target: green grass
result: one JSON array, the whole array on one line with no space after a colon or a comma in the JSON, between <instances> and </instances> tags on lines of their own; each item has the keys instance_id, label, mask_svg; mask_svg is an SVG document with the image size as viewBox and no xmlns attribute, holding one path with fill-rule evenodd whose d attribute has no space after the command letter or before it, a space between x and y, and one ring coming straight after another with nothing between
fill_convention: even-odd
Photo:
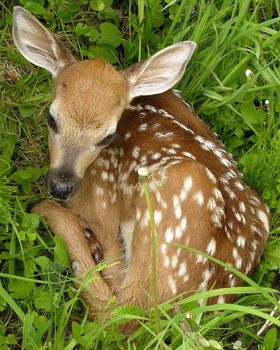
<instances>
[{"instance_id":1,"label":"green grass","mask_svg":"<svg viewBox=\"0 0 280 350\"><path fill-rule=\"evenodd\" d=\"M280 118L280 6L277 1L261 0L198 0L166 1L160 0L100 1L57 1L0 1L0 82L1 86L0 125L0 349L62 349L230 349L238 339L242 342L241 350L255 346L266 350L279 348L280 342L276 330L279 326L279 306L275 289L279 289L280 255ZM198 43L198 48L179 86L185 99L193 106L197 114L217 132L227 148L238 161L247 183L261 194L271 209L273 227L261 264L251 280L245 277L246 287L204 292L179 300L169 301L158 307L160 330L156 329L153 310L144 311L134 307L115 308L112 319L103 324L87 321L87 309L80 297L80 289L76 290L63 241L53 237L47 228L40 224L37 216L28 213L28 208L46 197L45 178L48 163L46 130L44 112L51 100L51 80L49 74L25 61L14 47L11 38L11 12L14 5L23 5L63 40L77 57L91 58L98 54L117 66L124 68L174 42L191 39ZM127 339L116 331L116 325L124 319L139 319L141 327ZM234 304L206 306L206 298L227 292L241 295ZM273 324L258 336L258 332L267 319ZM111 23L109 35L105 31L104 23ZM244 73L248 68L253 72L248 79ZM269 315L275 305L277 310L274 316ZM205 300L202 305L197 304L200 299Z\"/></svg>"}]
</instances>

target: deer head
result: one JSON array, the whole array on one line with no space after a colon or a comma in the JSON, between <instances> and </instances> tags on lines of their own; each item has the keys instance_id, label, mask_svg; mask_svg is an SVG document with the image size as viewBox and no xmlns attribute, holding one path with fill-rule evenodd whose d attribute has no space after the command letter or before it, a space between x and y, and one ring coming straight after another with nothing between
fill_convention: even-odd
<instances>
[{"instance_id":1,"label":"deer head","mask_svg":"<svg viewBox=\"0 0 280 350\"><path fill-rule=\"evenodd\" d=\"M16 46L23 56L35 65L45 68L52 74L54 81L53 101L50 107L47 120L49 129L50 169L48 176L48 190L53 197L64 200L72 197L78 189L85 171L98 155L114 138L118 122L126 107L133 98L142 95L150 95L162 93L176 84L182 76L189 61L196 47L195 43L191 41L184 41L168 47L160 51L149 59L136 64L122 72L117 72L115 68L100 58L96 58L91 60L77 61L65 47L35 18L27 11L17 5L14 9L13 38Z\"/></svg>"}]
</instances>

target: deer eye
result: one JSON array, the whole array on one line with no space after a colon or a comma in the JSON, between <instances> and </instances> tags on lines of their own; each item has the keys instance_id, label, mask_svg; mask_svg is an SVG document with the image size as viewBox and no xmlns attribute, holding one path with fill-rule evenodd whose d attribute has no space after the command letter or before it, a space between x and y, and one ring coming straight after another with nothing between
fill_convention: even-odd
<instances>
[{"instance_id":1,"label":"deer eye","mask_svg":"<svg viewBox=\"0 0 280 350\"><path fill-rule=\"evenodd\" d=\"M47 114L47 122L49 127L56 133L58 132L58 129L57 124L55 120L51 114L50 113L49 111Z\"/></svg>"},{"instance_id":2,"label":"deer eye","mask_svg":"<svg viewBox=\"0 0 280 350\"><path fill-rule=\"evenodd\" d=\"M116 133L113 133L109 135L104 138L104 139L95 145L98 147L104 147L108 145L112 142L116 135Z\"/></svg>"}]
</instances>

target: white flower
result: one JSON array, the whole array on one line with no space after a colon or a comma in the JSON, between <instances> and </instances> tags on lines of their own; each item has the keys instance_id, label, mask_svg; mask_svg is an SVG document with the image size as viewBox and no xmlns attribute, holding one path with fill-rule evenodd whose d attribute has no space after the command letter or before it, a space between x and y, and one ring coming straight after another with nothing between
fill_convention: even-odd
<instances>
[{"instance_id":1,"label":"white flower","mask_svg":"<svg viewBox=\"0 0 280 350\"><path fill-rule=\"evenodd\" d=\"M267 99L267 101L266 99L264 103L266 103L264 104L268 106L270 103L271 102Z\"/></svg>"},{"instance_id":2,"label":"white flower","mask_svg":"<svg viewBox=\"0 0 280 350\"><path fill-rule=\"evenodd\" d=\"M233 349L236 350L241 348L242 344L243 343L239 340L235 341L235 343L233 345Z\"/></svg>"},{"instance_id":3,"label":"white flower","mask_svg":"<svg viewBox=\"0 0 280 350\"><path fill-rule=\"evenodd\" d=\"M145 167L140 167L138 170L138 175L141 176L145 177L148 176L149 173L147 168Z\"/></svg>"},{"instance_id":4,"label":"white flower","mask_svg":"<svg viewBox=\"0 0 280 350\"><path fill-rule=\"evenodd\" d=\"M246 69L245 74L247 78L251 77L253 74L253 73L250 69Z\"/></svg>"}]
</instances>

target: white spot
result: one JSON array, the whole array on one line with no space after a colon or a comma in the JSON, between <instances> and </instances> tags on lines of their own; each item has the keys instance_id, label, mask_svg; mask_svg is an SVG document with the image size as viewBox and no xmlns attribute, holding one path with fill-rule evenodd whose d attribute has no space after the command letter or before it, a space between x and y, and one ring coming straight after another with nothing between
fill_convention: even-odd
<instances>
[{"instance_id":1,"label":"white spot","mask_svg":"<svg viewBox=\"0 0 280 350\"><path fill-rule=\"evenodd\" d=\"M157 210L155 210L154 213L154 220L156 225L157 225L161 222L162 218L162 214L161 211Z\"/></svg>"},{"instance_id":2,"label":"white spot","mask_svg":"<svg viewBox=\"0 0 280 350\"><path fill-rule=\"evenodd\" d=\"M200 263L205 264L206 263L208 259L207 258L202 256L203 255L198 255L196 261L196 263Z\"/></svg>"},{"instance_id":3,"label":"white spot","mask_svg":"<svg viewBox=\"0 0 280 350\"><path fill-rule=\"evenodd\" d=\"M178 272L178 276L182 277L186 274L187 270L186 267L186 263L184 262L180 264L180 267Z\"/></svg>"},{"instance_id":4,"label":"white spot","mask_svg":"<svg viewBox=\"0 0 280 350\"><path fill-rule=\"evenodd\" d=\"M210 181L214 184L218 183L217 182L217 180L215 176L209 169L209 168L206 167L205 170Z\"/></svg>"},{"instance_id":5,"label":"white spot","mask_svg":"<svg viewBox=\"0 0 280 350\"><path fill-rule=\"evenodd\" d=\"M245 213L246 209L244 202L240 202L239 205L239 209L241 213Z\"/></svg>"},{"instance_id":6,"label":"white spot","mask_svg":"<svg viewBox=\"0 0 280 350\"><path fill-rule=\"evenodd\" d=\"M177 153L175 149L171 148L169 149L167 149L166 153L167 151L167 154L171 155L175 155Z\"/></svg>"},{"instance_id":7,"label":"white spot","mask_svg":"<svg viewBox=\"0 0 280 350\"><path fill-rule=\"evenodd\" d=\"M252 263L248 263L247 267L246 268L245 273L246 275L250 273L252 268Z\"/></svg>"},{"instance_id":8,"label":"white spot","mask_svg":"<svg viewBox=\"0 0 280 350\"><path fill-rule=\"evenodd\" d=\"M111 183L115 182L115 179L113 173L110 173L109 176L109 182Z\"/></svg>"},{"instance_id":9,"label":"white spot","mask_svg":"<svg viewBox=\"0 0 280 350\"><path fill-rule=\"evenodd\" d=\"M244 186L238 181L234 181L236 182L234 183L236 188L237 188L242 191L244 190Z\"/></svg>"},{"instance_id":10,"label":"white spot","mask_svg":"<svg viewBox=\"0 0 280 350\"><path fill-rule=\"evenodd\" d=\"M144 214L143 216L140 224L141 228L144 228L149 226L149 214L148 209L146 209Z\"/></svg>"},{"instance_id":11,"label":"white spot","mask_svg":"<svg viewBox=\"0 0 280 350\"><path fill-rule=\"evenodd\" d=\"M165 234L165 238L166 242L171 243L169 242L173 241L174 237L174 233L171 227L169 227L168 229L167 227Z\"/></svg>"},{"instance_id":12,"label":"white spot","mask_svg":"<svg viewBox=\"0 0 280 350\"><path fill-rule=\"evenodd\" d=\"M184 152L181 153L185 156L185 157L190 158L194 160L196 160L196 157L192 154L189 152L184 151Z\"/></svg>"},{"instance_id":13,"label":"white spot","mask_svg":"<svg viewBox=\"0 0 280 350\"><path fill-rule=\"evenodd\" d=\"M221 151L217 149L214 149L213 152L219 159L222 159L223 157L223 155Z\"/></svg>"},{"instance_id":14,"label":"white spot","mask_svg":"<svg viewBox=\"0 0 280 350\"><path fill-rule=\"evenodd\" d=\"M208 149L209 148L210 150L214 150L216 147L216 145L212 142L208 140L204 140L206 141L204 142Z\"/></svg>"},{"instance_id":15,"label":"white spot","mask_svg":"<svg viewBox=\"0 0 280 350\"><path fill-rule=\"evenodd\" d=\"M140 153L140 148L137 146L135 146L132 151L132 154L133 158L137 159L139 157Z\"/></svg>"},{"instance_id":16,"label":"white spot","mask_svg":"<svg viewBox=\"0 0 280 350\"><path fill-rule=\"evenodd\" d=\"M204 204L204 197L202 191L197 191L199 192L196 192L193 196L194 199L200 207Z\"/></svg>"},{"instance_id":17,"label":"white spot","mask_svg":"<svg viewBox=\"0 0 280 350\"><path fill-rule=\"evenodd\" d=\"M195 136L195 140L202 144L204 143L205 139L201 136L197 135L199 136Z\"/></svg>"},{"instance_id":18,"label":"white spot","mask_svg":"<svg viewBox=\"0 0 280 350\"><path fill-rule=\"evenodd\" d=\"M214 187L212 191L215 198L223 201L223 197L221 192L218 188Z\"/></svg>"},{"instance_id":19,"label":"white spot","mask_svg":"<svg viewBox=\"0 0 280 350\"><path fill-rule=\"evenodd\" d=\"M232 169L228 171L225 175L225 177L227 180L231 180L237 178L237 176L235 172L234 172Z\"/></svg>"},{"instance_id":20,"label":"white spot","mask_svg":"<svg viewBox=\"0 0 280 350\"><path fill-rule=\"evenodd\" d=\"M174 133L173 132L161 133L157 132L156 134L155 132L155 136L158 138L170 138L174 136Z\"/></svg>"},{"instance_id":21,"label":"white spot","mask_svg":"<svg viewBox=\"0 0 280 350\"><path fill-rule=\"evenodd\" d=\"M237 212L235 212L234 215L237 220L238 221L244 224L246 223L245 217L241 214Z\"/></svg>"},{"instance_id":22,"label":"white spot","mask_svg":"<svg viewBox=\"0 0 280 350\"><path fill-rule=\"evenodd\" d=\"M221 158L220 160L222 164L226 166L227 167L231 166L232 165L231 161L226 158Z\"/></svg>"},{"instance_id":23,"label":"white spot","mask_svg":"<svg viewBox=\"0 0 280 350\"><path fill-rule=\"evenodd\" d=\"M174 296L175 294L176 296L177 290L177 288L176 283L173 277L171 276L169 276L168 283L171 290Z\"/></svg>"},{"instance_id":24,"label":"white spot","mask_svg":"<svg viewBox=\"0 0 280 350\"><path fill-rule=\"evenodd\" d=\"M182 214L182 210L180 202L178 196L175 195L173 198L173 204L174 208L175 216L177 219L180 219Z\"/></svg>"},{"instance_id":25,"label":"white spot","mask_svg":"<svg viewBox=\"0 0 280 350\"><path fill-rule=\"evenodd\" d=\"M234 246L232 253L233 256L235 260L235 267L238 269L240 269L242 265L242 259L239 254L236 248Z\"/></svg>"},{"instance_id":26,"label":"white spot","mask_svg":"<svg viewBox=\"0 0 280 350\"><path fill-rule=\"evenodd\" d=\"M186 200L187 197L192 187L193 181L192 182L192 178L193 177L189 176L188 177L184 179L183 186L182 190L180 194L180 200L182 201Z\"/></svg>"},{"instance_id":27,"label":"white spot","mask_svg":"<svg viewBox=\"0 0 280 350\"><path fill-rule=\"evenodd\" d=\"M141 132L146 131L148 126L148 124L146 123L142 124L138 127L138 129L137 130Z\"/></svg>"},{"instance_id":28,"label":"white spot","mask_svg":"<svg viewBox=\"0 0 280 350\"><path fill-rule=\"evenodd\" d=\"M212 238L207 247L206 250L209 255L214 255L216 251L216 240L213 238Z\"/></svg>"},{"instance_id":29,"label":"white spot","mask_svg":"<svg viewBox=\"0 0 280 350\"><path fill-rule=\"evenodd\" d=\"M173 269L174 268L176 267L178 263L178 259L177 255L173 255L171 264Z\"/></svg>"},{"instance_id":30,"label":"white spot","mask_svg":"<svg viewBox=\"0 0 280 350\"><path fill-rule=\"evenodd\" d=\"M163 200L161 196L159 191L157 191L156 194L156 199L159 204L161 204L164 209L167 209L167 205L166 201Z\"/></svg>"},{"instance_id":31,"label":"white spot","mask_svg":"<svg viewBox=\"0 0 280 350\"><path fill-rule=\"evenodd\" d=\"M212 211L217 207L215 199L211 197L211 199L210 197L207 204L207 208Z\"/></svg>"},{"instance_id":32,"label":"white spot","mask_svg":"<svg viewBox=\"0 0 280 350\"><path fill-rule=\"evenodd\" d=\"M236 198L236 194L227 186L224 186L224 190L228 193L231 199L235 199Z\"/></svg>"},{"instance_id":33,"label":"white spot","mask_svg":"<svg viewBox=\"0 0 280 350\"><path fill-rule=\"evenodd\" d=\"M184 283L188 281L189 279L189 275L187 274L183 277L183 281Z\"/></svg>"},{"instance_id":34,"label":"white spot","mask_svg":"<svg viewBox=\"0 0 280 350\"><path fill-rule=\"evenodd\" d=\"M160 247L161 253L162 255L166 255L167 253L167 245L166 244L162 244Z\"/></svg>"},{"instance_id":35,"label":"white spot","mask_svg":"<svg viewBox=\"0 0 280 350\"><path fill-rule=\"evenodd\" d=\"M151 158L155 160L158 160L161 156L162 155L158 152L157 152L153 154Z\"/></svg>"},{"instance_id":36,"label":"white spot","mask_svg":"<svg viewBox=\"0 0 280 350\"><path fill-rule=\"evenodd\" d=\"M163 263L166 268L168 268L170 264L170 260L168 256L166 254L164 257Z\"/></svg>"},{"instance_id":37,"label":"white spot","mask_svg":"<svg viewBox=\"0 0 280 350\"><path fill-rule=\"evenodd\" d=\"M226 178L222 177L219 178L221 179L219 179L222 184L227 185L229 184L229 182Z\"/></svg>"},{"instance_id":38,"label":"white spot","mask_svg":"<svg viewBox=\"0 0 280 350\"><path fill-rule=\"evenodd\" d=\"M131 133L129 132L125 134L124 137L125 140L129 139L131 137Z\"/></svg>"},{"instance_id":39,"label":"white spot","mask_svg":"<svg viewBox=\"0 0 280 350\"><path fill-rule=\"evenodd\" d=\"M246 241L244 236L238 236L237 241L237 246L243 248L245 247L245 243Z\"/></svg>"},{"instance_id":40,"label":"white spot","mask_svg":"<svg viewBox=\"0 0 280 350\"><path fill-rule=\"evenodd\" d=\"M103 188L102 188L98 186L97 186L95 190L96 195L100 196L103 195L104 191L103 192Z\"/></svg>"},{"instance_id":41,"label":"white spot","mask_svg":"<svg viewBox=\"0 0 280 350\"><path fill-rule=\"evenodd\" d=\"M176 239L180 239L182 237L183 231L182 231L180 226L177 226L175 230L175 235Z\"/></svg>"},{"instance_id":42,"label":"white spot","mask_svg":"<svg viewBox=\"0 0 280 350\"><path fill-rule=\"evenodd\" d=\"M101 207L104 209L108 208L107 207L107 205L106 201L102 201L101 203Z\"/></svg>"},{"instance_id":43,"label":"white spot","mask_svg":"<svg viewBox=\"0 0 280 350\"><path fill-rule=\"evenodd\" d=\"M263 224L265 228L266 232L269 232L269 224L268 215L264 212L261 210L257 210L257 214L259 218Z\"/></svg>"},{"instance_id":44,"label":"white spot","mask_svg":"<svg viewBox=\"0 0 280 350\"><path fill-rule=\"evenodd\" d=\"M234 287L235 283L235 278L233 274L231 274L233 273L229 274L229 281L230 287Z\"/></svg>"},{"instance_id":45,"label":"white spot","mask_svg":"<svg viewBox=\"0 0 280 350\"><path fill-rule=\"evenodd\" d=\"M102 180L106 182L107 180L108 182L108 172L104 171L102 171L101 176Z\"/></svg>"},{"instance_id":46,"label":"white spot","mask_svg":"<svg viewBox=\"0 0 280 350\"><path fill-rule=\"evenodd\" d=\"M183 232L186 228L187 226L187 221L186 217L183 217L180 224L180 228Z\"/></svg>"}]
</instances>

